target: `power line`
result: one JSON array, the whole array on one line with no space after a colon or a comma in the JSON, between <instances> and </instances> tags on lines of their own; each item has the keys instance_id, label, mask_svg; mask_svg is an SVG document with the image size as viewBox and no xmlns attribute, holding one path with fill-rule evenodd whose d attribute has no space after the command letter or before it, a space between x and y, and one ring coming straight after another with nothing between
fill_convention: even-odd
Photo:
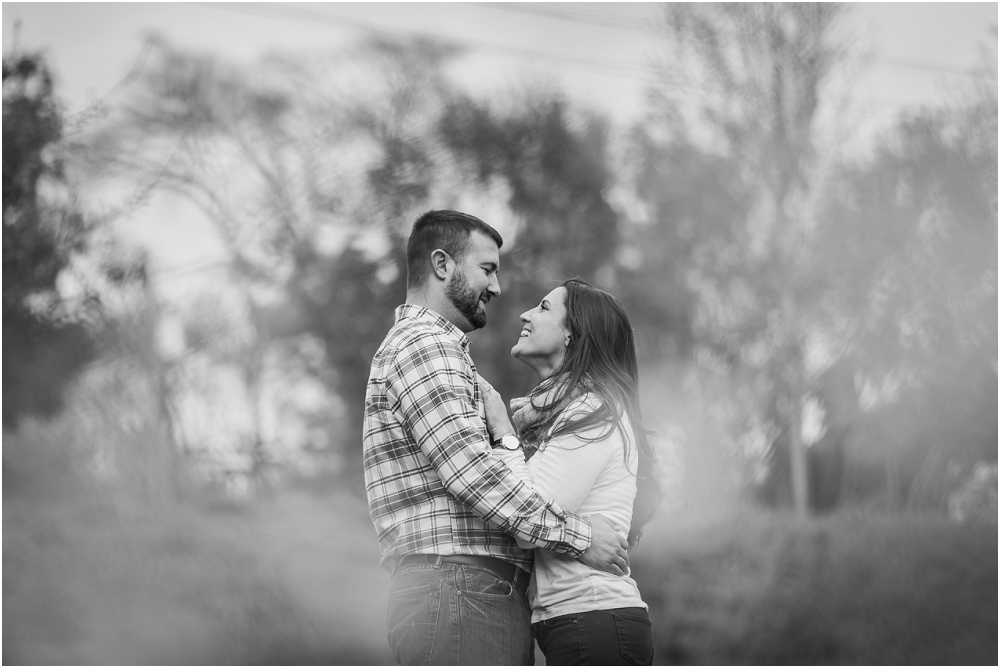
<instances>
[{"instance_id":1,"label":"power line","mask_svg":"<svg viewBox=\"0 0 1000 668\"><path fill-rule=\"evenodd\" d=\"M937 71L945 73L957 74L969 76L981 76L984 71L982 68L967 68L959 66L923 60L906 58L895 56L881 56L874 59L876 61L881 61L890 66L914 69Z\"/></svg>"},{"instance_id":2,"label":"power line","mask_svg":"<svg viewBox=\"0 0 1000 668\"><path fill-rule=\"evenodd\" d=\"M475 2L463 2L462 4L514 13L540 16L578 23L587 23L605 28L609 27L632 31L639 30L648 32L651 27L643 22L606 14L601 15L569 12L554 8L540 7L534 4L515 3Z\"/></svg>"},{"instance_id":3,"label":"power line","mask_svg":"<svg viewBox=\"0 0 1000 668\"><path fill-rule=\"evenodd\" d=\"M527 49L495 43L479 41L472 43L453 39L442 40L440 36L411 31L405 34L415 37L445 41L468 50L479 50L505 54L532 61L543 60L560 62L567 66L594 72L596 67L607 71L603 74L611 74L648 83L655 83L645 68L627 63L606 61L554 52ZM344 27L359 29L372 34L388 37L397 36L401 33L388 30L371 22L288 5L271 6L261 5L239 5L203 3L214 8L260 16L272 16L314 24L318 22Z\"/></svg>"},{"instance_id":4,"label":"power line","mask_svg":"<svg viewBox=\"0 0 1000 668\"><path fill-rule=\"evenodd\" d=\"M610 14L571 12L553 8L540 7L524 3L464 2L466 5L520 14L542 16L575 23L594 25L648 33L655 27L646 22L628 19ZM907 58L898 56L887 55L874 58L888 66L931 71L969 76L979 76L983 73L981 68L971 68L928 60Z\"/></svg>"},{"instance_id":5,"label":"power line","mask_svg":"<svg viewBox=\"0 0 1000 668\"><path fill-rule=\"evenodd\" d=\"M548 61L558 67L566 67L604 75L630 79L652 85L663 84L700 91L701 86L682 79L664 80L662 76L654 76L647 68L625 63L598 60L554 52L534 50L487 42L468 42L450 39L451 44L470 51L486 50L536 62L540 59ZM252 15L298 21L314 25L318 22L336 26L352 28L383 37L397 37L403 35L441 41L441 36L412 31L408 32L394 31L369 21L288 5L248 5L201 3L205 6ZM621 27L638 28L640 23L607 15L594 14L585 19L583 14L572 15L560 10L527 6L520 3L466 3L471 5L522 13L545 14L561 20L595 22L613 18L619 18ZM975 71L937 63L889 56L880 59L891 65L921 69L937 69L950 73L975 75ZM895 107L916 106L911 104L873 100L875 106ZM594 68L609 70L601 72Z\"/></svg>"}]
</instances>

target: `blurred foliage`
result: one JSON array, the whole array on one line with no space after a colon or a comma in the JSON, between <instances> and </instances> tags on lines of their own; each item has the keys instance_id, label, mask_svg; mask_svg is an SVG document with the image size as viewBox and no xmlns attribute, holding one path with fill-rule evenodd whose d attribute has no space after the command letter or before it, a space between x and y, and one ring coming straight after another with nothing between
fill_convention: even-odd
<instances>
[{"instance_id":1,"label":"blurred foliage","mask_svg":"<svg viewBox=\"0 0 1000 668\"><path fill-rule=\"evenodd\" d=\"M66 184L58 147L62 131L62 114L53 93L52 78L40 55L14 54L3 57L3 334L4 380L3 426L15 426L25 414L53 415L61 406L64 385L96 353L83 326L66 315L56 282L70 261L69 255L85 247L86 227L72 200L59 202L43 194Z\"/></svg>"},{"instance_id":2,"label":"blurred foliage","mask_svg":"<svg viewBox=\"0 0 1000 668\"><path fill-rule=\"evenodd\" d=\"M348 407L336 431L359 443L361 405L371 351L361 349L370 341L372 331L391 324L391 307L381 307L377 296L390 288L376 279L377 265L362 261L361 251L353 244L364 227L344 232L348 242L328 253L321 250L322 235L351 217L364 205L344 192L365 189L362 174L344 173L331 162L347 141L344 125L367 135L395 159L400 140L390 132L395 119L378 117L376 109L324 108L319 102L292 98L296 78L310 75L303 65L276 62L255 78L204 57L179 53L163 42L155 39L151 66L121 125L102 134L95 143L115 159L116 169L139 172L196 203L211 222L231 259L229 267L240 304L237 308L242 342L234 355L212 346L205 336L187 337L213 358L217 368L234 367L243 380L248 398L244 413L255 417L241 436L254 473L274 462L257 416L268 352L278 347L294 357L304 347L282 344L305 338L319 344L323 361L307 358L303 367L343 398ZM372 170L369 180L377 191L394 186L384 180L394 173ZM360 448L345 448L351 471L360 467ZM364 218L378 218L379 212L369 209ZM191 335L200 329L195 322L186 328Z\"/></svg>"},{"instance_id":3,"label":"blurred foliage","mask_svg":"<svg viewBox=\"0 0 1000 668\"><path fill-rule=\"evenodd\" d=\"M106 229L107 220L86 216L79 200L80 147L63 137L64 114L53 87L52 77L44 60L39 54L9 53L3 58L3 116L4 120L3 219L4 427L15 427L27 416L51 417L62 407L65 388L87 365L116 345L114 320L135 289L146 284L145 263L142 254L126 251Z\"/></svg>"},{"instance_id":4,"label":"blurred foliage","mask_svg":"<svg viewBox=\"0 0 1000 668\"><path fill-rule=\"evenodd\" d=\"M193 503L152 510L125 498L74 492L50 498L10 498L4 490L3 663L9 665L385 665L393 660L382 630L388 580L377 566L377 547L369 540L370 524L361 501L343 494L316 498L296 496L251 511Z\"/></svg>"},{"instance_id":5,"label":"blurred foliage","mask_svg":"<svg viewBox=\"0 0 1000 668\"><path fill-rule=\"evenodd\" d=\"M747 482L768 503L836 507L843 491L854 491L850 477L878 462L885 470L878 488L895 505L908 502L942 507L946 464L996 457L996 413L977 412L996 396L996 82L959 108L905 119L873 159L856 163L820 146L817 118L832 75L851 47L833 36L843 7L835 5L670 5L664 10L669 43L654 97L653 121L635 129L632 139L635 195L645 204L631 248L641 276L687 294L670 302L682 307L692 326L693 354L700 368L692 374L704 403L718 403ZM801 438L803 410L816 401L825 415L822 436L807 451ZM885 422L866 395L887 383L896 389L874 393L895 411ZM945 385L974 377L928 413L924 397L942 396Z\"/></svg>"},{"instance_id":6,"label":"blurred foliage","mask_svg":"<svg viewBox=\"0 0 1000 668\"><path fill-rule=\"evenodd\" d=\"M664 665L993 665L996 661L997 588L996 525L961 526L934 515L897 513L843 513L800 523L786 513L755 511L709 518L676 518L653 528L650 544L644 544L632 559L633 574L651 611L656 663Z\"/></svg>"},{"instance_id":7,"label":"blurred foliage","mask_svg":"<svg viewBox=\"0 0 1000 668\"><path fill-rule=\"evenodd\" d=\"M653 97L655 116L649 127L638 129L633 139L639 164L635 171L637 195L649 204L649 221L636 245L640 256L648 249L664 248L665 256L649 253L642 274L667 272L668 285L681 279L692 297L687 302L699 359L727 375L737 391L731 428L740 433L756 427L770 433L769 458L789 457L789 465L771 467L772 472L788 471L795 507L804 514L807 502L806 463L801 435L801 416L809 373L804 353L812 330L826 323L815 323L808 310L822 289L817 279L811 235L817 200L824 190L821 156L817 155L814 123L825 82L845 46L832 37L842 8L834 4L749 4L669 4L664 10L667 52ZM684 76L692 87L676 84Z\"/></svg>"},{"instance_id":8,"label":"blurred foliage","mask_svg":"<svg viewBox=\"0 0 1000 668\"><path fill-rule=\"evenodd\" d=\"M614 282L614 257L619 235L619 217L605 198L612 181L608 153L608 132L604 120L592 117L572 118L566 100L552 95L530 97L512 110L493 109L464 97L452 100L438 121L442 140L453 151L464 171L476 175L474 184L504 192L509 210L520 222L513 239L504 240L502 272L502 298L490 307L490 326L475 335L477 365L504 397L524 395L538 380L522 365L513 363L508 353L521 327L519 315L529 309L562 280L578 275L611 289Z\"/></svg>"},{"instance_id":9,"label":"blurred foliage","mask_svg":"<svg viewBox=\"0 0 1000 668\"><path fill-rule=\"evenodd\" d=\"M503 115L448 90L439 72L450 51L425 42L397 43L373 40L353 59L335 61L341 68L359 68L370 77L361 91L356 81L320 89L329 63L275 61L251 77L204 57L181 54L162 41L154 41L150 70L120 124L99 135L92 144L111 158L120 172L139 173L195 202L216 227L230 257L230 270L242 295L245 343L237 355L214 354L218 365L239 367L250 395L259 395L262 357L285 341L306 338L319 344L323 360L309 359L305 366L345 404L336 432L349 480L360 481L360 422L365 382L379 336L392 322L393 308L405 299L405 246L409 222L423 209L456 205L465 191L490 187L510 193L506 204L523 223L515 230L516 242L505 247L505 298L490 319L507 327L477 334L477 358L505 393L524 393L530 386L529 374L505 362L518 314L581 264L598 273L610 269L616 242L616 216L603 196L612 176L605 162L606 125L596 118L574 128L562 99L536 99L526 111ZM250 436L255 467L271 458L258 426ZM335 161L338 151L363 158L350 169ZM187 327L189 348L205 341L197 325ZM315 96L295 94L289 86L304 79ZM262 410L251 402L248 411Z\"/></svg>"},{"instance_id":10,"label":"blurred foliage","mask_svg":"<svg viewBox=\"0 0 1000 668\"><path fill-rule=\"evenodd\" d=\"M123 300L85 285L82 294L105 308L115 300L115 318L85 318L81 300L62 310L114 334L103 354L122 357L156 389L148 405L166 449L183 455L185 466L228 490L262 490L282 476L328 471L360 491L362 404L370 359L405 295L405 244L411 221L428 208L467 209L503 230L502 298L490 305L490 326L473 334L475 363L506 397L524 394L536 379L508 356L522 313L560 281L577 274L618 294L629 307L640 344L646 410L669 465L685 467L680 498L696 504L746 493L769 505L826 510L857 502L946 509L948 497L981 461L996 461L996 328L996 76L948 109L915 112L882 136L872 156L850 160L821 142L820 113L853 46L837 36L841 5L669 5L664 10L665 50L649 118L622 131L555 91L534 89L497 99L473 98L452 86L446 72L459 49L423 39L368 39L357 48L325 55L270 56L249 67L178 49L159 37L150 38L145 67L114 109L75 144L74 154L89 176L192 202L224 252L217 278L182 300L144 289ZM49 263L9 263L21 273L10 282L5 238L5 288L35 295L24 304L58 304L57 276L80 257L91 256L106 279L136 277L120 248L98 251L58 160L58 111L47 76L11 67L4 112L31 87L38 128L51 128L18 179L64 183L62 198L29 196L5 184L5 235L21 225L16 243L55 249ZM79 364L74 345L51 345ZM41 84L13 86L16 76L36 77Z\"/></svg>"},{"instance_id":11,"label":"blurred foliage","mask_svg":"<svg viewBox=\"0 0 1000 668\"><path fill-rule=\"evenodd\" d=\"M870 411L838 421L841 430L856 426L845 442L855 459L884 460L894 502L942 507L949 465L968 471L976 461L995 461L997 437L997 296L996 87L980 92L957 111L921 114L901 123L895 136L884 144L870 163L842 170L835 195L824 209L818 242L824 250L818 265L834 289L825 290L822 306L843 314L837 334L852 354L838 363L860 378L854 395L857 404L864 384L899 386Z\"/></svg>"}]
</instances>

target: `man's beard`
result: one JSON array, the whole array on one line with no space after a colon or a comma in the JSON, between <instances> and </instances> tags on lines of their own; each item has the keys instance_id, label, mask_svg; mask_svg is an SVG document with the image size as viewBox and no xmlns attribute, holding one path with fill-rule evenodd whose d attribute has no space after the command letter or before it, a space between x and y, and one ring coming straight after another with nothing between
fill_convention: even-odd
<instances>
[{"instance_id":1,"label":"man's beard","mask_svg":"<svg viewBox=\"0 0 1000 668\"><path fill-rule=\"evenodd\" d=\"M463 272L457 270L450 284L446 288L445 294L458 311L463 315L475 330L485 326L487 318L484 306L480 303L483 293L479 293L471 288Z\"/></svg>"}]
</instances>

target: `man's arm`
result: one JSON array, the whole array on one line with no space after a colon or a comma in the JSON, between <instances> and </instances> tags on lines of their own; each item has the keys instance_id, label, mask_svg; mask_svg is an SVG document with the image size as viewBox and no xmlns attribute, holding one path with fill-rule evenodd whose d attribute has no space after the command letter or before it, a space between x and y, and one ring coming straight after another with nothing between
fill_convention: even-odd
<instances>
[{"instance_id":1,"label":"man's arm","mask_svg":"<svg viewBox=\"0 0 1000 668\"><path fill-rule=\"evenodd\" d=\"M474 404L472 371L460 346L431 336L412 340L398 352L386 377L386 390L393 409L439 476L444 487L457 499L490 523L511 535L529 539L540 547L578 557L591 546L591 525L584 518L536 495L496 457L484 435L486 430Z\"/></svg>"},{"instance_id":2,"label":"man's arm","mask_svg":"<svg viewBox=\"0 0 1000 668\"><path fill-rule=\"evenodd\" d=\"M496 452L513 472L543 498L552 500L568 510L576 512L589 493L601 472L607 465L614 452L610 439L622 437L616 429L608 433L604 427L596 427L581 434L568 434L549 442L545 450L534 455L539 461L535 475L531 474L525 462L522 450ZM622 528L598 513L589 517L592 525L592 543L579 559L589 566L616 574L622 574L628 571L627 539L621 535ZM480 377L480 385L483 391L488 424L493 437L507 433L504 422L507 417L506 408L502 398L488 382ZM579 410L589 410L595 408L578 402L567 407L567 414ZM536 545L520 537L516 537L519 546L531 550Z\"/></svg>"}]
</instances>

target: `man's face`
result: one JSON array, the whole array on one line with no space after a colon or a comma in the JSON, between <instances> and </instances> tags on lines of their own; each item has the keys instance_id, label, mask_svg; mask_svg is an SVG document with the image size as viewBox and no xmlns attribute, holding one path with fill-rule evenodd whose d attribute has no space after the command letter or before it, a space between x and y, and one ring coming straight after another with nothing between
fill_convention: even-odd
<instances>
[{"instance_id":1,"label":"man's face","mask_svg":"<svg viewBox=\"0 0 1000 668\"><path fill-rule=\"evenodd\" d=\"M487 320L485 305L488 301L501 293L497 276L499 265L499 252L496 243L487 235L474 231L470 236L468 247L458 262L452 275L445 288L446 296L466 322L466 327L460 322L456 323L462 331L467 332L484 327Z\"/></svg>"}]
</instances>

